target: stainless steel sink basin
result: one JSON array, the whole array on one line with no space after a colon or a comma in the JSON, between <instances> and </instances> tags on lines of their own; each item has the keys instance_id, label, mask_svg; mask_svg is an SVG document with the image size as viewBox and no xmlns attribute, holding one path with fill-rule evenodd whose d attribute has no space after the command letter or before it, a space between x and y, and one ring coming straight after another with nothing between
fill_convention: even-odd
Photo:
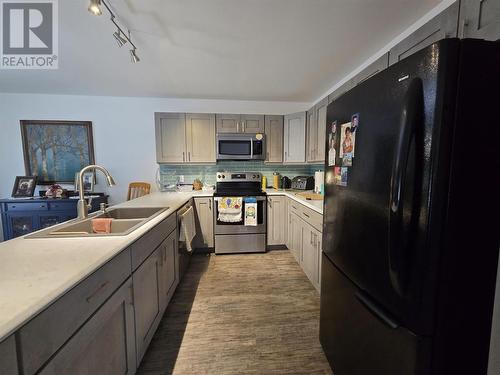
<instances>
[{"instance_id":1,"label":"stainless steel sink basin","mask_svg":"<svg viewBox=\"0 0 500 375\"><path fill-rule=\"evenodd\" d=\"M112 208L108 210L104 213L99 214L95 217L103 218L122 219L138 219L151 218L155 216L161 212L165 211L165 208L149 207L125 207L123 208Z\"/></svg>"},{"instance_id":2,"label":"stainless steel sink basin","mask_svg":"<svg viewBox=\"0 0 500 375\"><path fill-rule=\"evenodd\" d=\"M54 227L50 227L27 236L24 238L56 238L79 237L95 237L118 236L123 236L132 232L163 212L169 209L168 207L160 208L154 207L152 208L132 207L126 208L112 208L104 212L99 212L84 220L73 220ZM92 227L92 219L97 218L108 218L112 219L110 233L94 233Z\"/></svg>"}]
</instances>

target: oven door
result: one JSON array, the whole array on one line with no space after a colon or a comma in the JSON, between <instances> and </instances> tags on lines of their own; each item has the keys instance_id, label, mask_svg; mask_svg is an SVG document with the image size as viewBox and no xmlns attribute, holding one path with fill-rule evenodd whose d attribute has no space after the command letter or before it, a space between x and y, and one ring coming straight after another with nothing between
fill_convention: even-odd
<instances>
[{"instance_id":1,"label":"oven door","mask_svg":"<svg viewBox=\"0 0 500 375\"><path fill-rule=\"evenodd\" d=\"M266 197L264 196L256 196L257 204L257 226L245 226L244 223L245 201L243 196L242 211L242 220L239 222L223 222L219 220L219 212L218 205L219 201L223 199L223 197L214 197L215 204L214 215L214 226L215 234L255 234L266 233L267 219L267 212Z\"/></svg>"}]
</instances>

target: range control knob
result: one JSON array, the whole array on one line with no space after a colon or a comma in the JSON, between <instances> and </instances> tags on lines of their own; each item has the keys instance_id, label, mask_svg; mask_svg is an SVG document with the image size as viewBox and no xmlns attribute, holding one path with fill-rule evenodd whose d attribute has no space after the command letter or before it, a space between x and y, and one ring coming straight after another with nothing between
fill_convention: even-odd
<instances>
[{"instance_id":1,"label":"range control knob","mask_svg":"<svg viewBox=\"0 0 500 375\"><path fill-rule=\"evenodd\" d=\"M221 175L216 175L218 176L216 177L220 179L221 177Z\"/></svg>"}]
</instances>

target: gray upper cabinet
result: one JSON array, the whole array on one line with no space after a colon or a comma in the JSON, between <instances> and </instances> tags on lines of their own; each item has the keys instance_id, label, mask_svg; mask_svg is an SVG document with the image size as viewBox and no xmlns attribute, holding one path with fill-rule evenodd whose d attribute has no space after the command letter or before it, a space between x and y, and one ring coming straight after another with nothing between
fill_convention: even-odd
<instances>
[{"instance_id":1,"label":"gray upper cabinet","mask_svg":"<svg viewBox=\"0 0 500 375\"><path fill-rule=\"evenodd\" d=\"M355 86L359 84L373 76L378 73L386 69L389 65L389 53L386 53L383 55L359 73L353 78L353 85Z\"/></svg>"},{"instance_id":2,"label":"gray upper cabinet","mask_svg":"<svg viewBox=\"0 0 500 375\"><path fill-rule=\"evenodd\" d=\"M186 140L187 162L194 163L205 163L209 162L214 163L216 162L216 144L215 139L216 135L215 126L215 114L190 114L186 114Z\"/></svg>"},{"instance_id":3,"label":"gray upper cabinet","mask_svg":"<svg viewBox=\"0 0 500 375\"><path fill-rule=\"evenodd\" d=\"M269 116L265 115L265 121L266 151L266 163L283 163L283 145L284 121L283 116L278 115L276 116Z\"/></svg>"},{"instance_id":4,"label":"gray upper cabinet","mask_svg":"<svg viewBox=\"0 0 500 375\"><path fill-rule=\"evenodd\" d=\"M8 338L0 343L0 365L1 373L7 375L16 375L19 373L17 365L17 358L15 340L13 335Z\"/></svg>"},{"instance_id":5,"label":"gray upper cabinet","mask_svg":"<svg viewBox=\"0 0 500 375\"><path fill-rule=\"evenodd\" d=\"M328 102L331 103L336 99L354 87L354 81L351 79L346 82L336 89L331 93L328 96Z\"/></svg>"},{"instance_id":6,"label":"gray upper cabinet","mask_svg":"<svg viewBox=\"0 0 500 375\"><path fill-rule=\"evenodd\" d=\"M302 164L306 162L306 111L288 115L284 116L284 157L283 162L286 164Z\"/></svg>"},{"instance_id":7,"label":"gray upper cabinet","mask_svg":"<svg viewBox=\"0 0 500 375\"><path fill-rule=\"evenodd\" d=\"M217 114L216 117L217 129L217 133L235 133L239 132L240 114Z\"/></svg>"},{"instance_id":8,"label":"gray upper cabinet","mask_svg":"<svg viewBox=\"0 0 500 375\"><path fill-rule=\"evenodd\" d=\"M389 66L420 50L442 39L447 38L456 37L458 30L458 24L459 2L457 1L438 15L391 49L389 55Z\"/></svg>"},{"instance_id":9,"label":"gray upper cabinet","mask_svg":"<svg viewBox=\"0 0 500 375\"><path fill-rule=\"evenodd\" d=\"M475 38L489 40L500 40L500 0L461 0L459 32L459 36L466 38Z\"/></svg>"},{"instance_id":10,"label":"gray upper cabinet","mask_svg":"<svg viewBox=\"0 0 500 375\"><path fill-rule=\"evenodd\" d=\"M241 121L240 119L241 127L241 132L246 133L264 133L265 127L265 115L241 115Z\"/></svg>"},{"instance_id":11,"label":"gray upper cabinet","mask_svg":"<svg viewBox=\"0 0 500 375\"><path fill-rule=\"evenodd\" d=\"M265 128L264 123L264 115L236 114L216 114L217 124L217 133L263 133Z\"/></svg>"},{"instance_id":12,"label":"gray upper cabinet","mask_svg":"<svg viewBox=\"0 0 500 375\"><path fill-rule=\"evenodd\" d=\"M132 285L130 277L113 295L57 353L38 374L42 375L71 374L77 375L90 374L123 374L130 375L135 374L136 368L134 322L134 309L131 289Z\"/></svg>"},{"instance_id":13,"label":"gray upper cabinet","mask_svg":"<svg viewBox=\"0 0 500 375\"><path fill-rule=\"evenodd\" d=\"M157 163L181 163L186 161L185 144L186 144L185 131L185 113L155 113L155 125L156 145Z\"/></svg>"},{"instance_id":14,"label":"gray upper cabinet","mask_svg":"<svg viewBox=\"0 0 500 375\"><path fill-rule=\"evenodd\" d=\"M326 124L326 115L328 103L328 97L325 97L307 112L306 118L307 124L307 153L306 151L307 162L314 163L324 162L324 155Z\"/></svg>"},{"instance_id":15,"label":"gray upper cabinet","mask_svg":"<svg viewBox=\"0 0 500 375\"><path fill-rule=\"evenodd\" d=\"M173 113L155 113L155 127L156 141L157 163L191 163L195 164L216 162L215 141L215 114Z\"/></svg>"}]
</instances>

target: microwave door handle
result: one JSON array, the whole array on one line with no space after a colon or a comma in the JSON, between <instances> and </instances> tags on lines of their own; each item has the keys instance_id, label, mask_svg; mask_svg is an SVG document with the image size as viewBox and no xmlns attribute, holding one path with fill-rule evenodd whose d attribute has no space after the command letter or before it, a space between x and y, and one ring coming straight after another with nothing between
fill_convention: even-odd
<instances>
[{"instance_id":1,"label":"microwave door handle","mask_svg":"<svg viewBox=\"0 0 500 375\"><path fill-rule=\"evenodd\" d=\"M253 138L250 138L250 158L253 159Z\"/></svg>"}]
</instances>

